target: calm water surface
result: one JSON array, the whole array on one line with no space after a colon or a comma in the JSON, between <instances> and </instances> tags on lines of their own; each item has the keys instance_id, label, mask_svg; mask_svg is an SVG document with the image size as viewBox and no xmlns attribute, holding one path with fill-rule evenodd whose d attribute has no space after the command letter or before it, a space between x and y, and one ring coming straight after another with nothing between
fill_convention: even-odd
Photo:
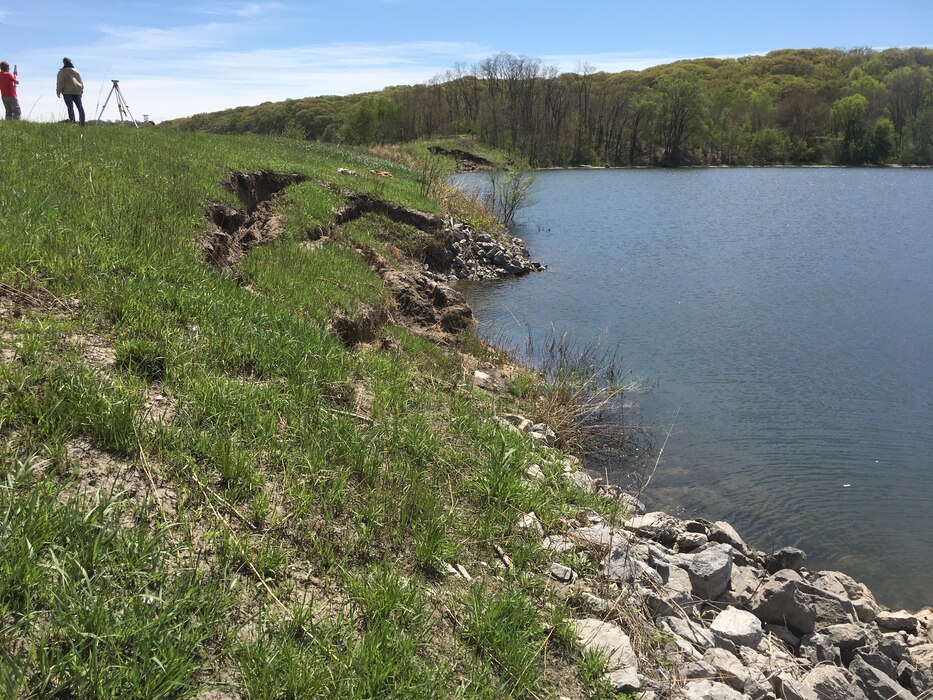
<instances>
[{"instance_id":1,"label":"calm water surface","mask_svg":"<svg viewBox=\"0 0 933 700\"><path fill-rule=\"evenodd\" d=\"M641 378L657 381L657 389L640 400L640 411L661 435L677 420L647 497L655 506L685 515L730 520L749 542L762 549L791 545L807 550L812 568L839 568L866 582L883 604L916 607L933 602L933 170L711 169L707 170L561 171L540 173L533 206L523 211L518 231L536 259L549 264L549 271L521 279L461 285L485 332L521 345L528 331L543 338L552 329L620 343L625 366Z\"/></svg>"}]
</instances>

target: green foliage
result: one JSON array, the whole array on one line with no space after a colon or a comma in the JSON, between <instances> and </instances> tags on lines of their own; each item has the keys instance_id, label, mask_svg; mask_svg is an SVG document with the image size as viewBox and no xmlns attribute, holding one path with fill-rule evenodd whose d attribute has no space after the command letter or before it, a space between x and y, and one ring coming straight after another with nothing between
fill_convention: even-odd
<instances>
[{"instance_id":1,"label":"green foliage","mask_svg":"<svg viewBox=\"0 0 933 700\"><path fill-rule=\"evenodd\" d=\"M293 100L197 116L173 122L182 128L231 133L282 133L288 124L300 125L309 139L366 144L466 134L483 145L507 151L536 166L596 164L625 165L700 163L857 163L875 159L874 151L865 145L865 136L880 117L890 116L895 128L894 149L883 160L933 163L928 127L933 109L933 49L844 50L785 50L734 59L699 59L616 74L586 71L562 74L536 59L499 53L466 70L462 65L426 85L388 88L375 94ZM868 100L859 133L843 125L849 116L832 109L840 100L858 95Z\"/></svg>"}]
</instances>

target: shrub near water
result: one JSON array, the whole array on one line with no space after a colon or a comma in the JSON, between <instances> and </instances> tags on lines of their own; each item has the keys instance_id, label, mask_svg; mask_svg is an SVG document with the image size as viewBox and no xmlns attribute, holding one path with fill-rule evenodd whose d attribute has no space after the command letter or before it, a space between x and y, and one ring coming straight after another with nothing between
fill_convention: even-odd
<instances>
[{"instance_id":1,"label":"shrub near water","mask_svg":"<svg viewBox=\"0 0 933 700\"><path fill-rule=\"evenodd\" d=\"M4 697L189 698L212 686L233 697L494 697L504 692L537 693L547 672L578 694L582 682L562 649L551 649L533 616L550 594L533 578L547 561L537 547L513 534L512 523L533 508L546 524L568 515L572 492L552 480L529 488L520 477L535 455L525 437L501 431L465 381L459 359L399 326L385 328L386 347L351 351L325 328L332 311L387 301L386 287L353 252L352 230L337 232L328 246L302 247L305 231L329 224L339 187L370 191L425 211L437 208L420 194L418 174L352 150L253 137L229 138L164 131L0 123L6 153L0 170L0 340L0 694ZM208 199L237 204L221 184L229 172L261 169L307 176L274 205L288 220L284 237L250 253L233 276L220 274L203 263L198 241L208 227L203 208ZM470 582L438 577L451 560L479 573L478 560L494 561L493 544L511 552L517 569L503 577L488 605ZM489 627L512 619L534 645L519 653ZM388 182L338 176L337 168L393 170ZM464 609L474 610L467 628L458 627ZM372 242L390 253L382 235Z\"/></svg>"}]
</instances>

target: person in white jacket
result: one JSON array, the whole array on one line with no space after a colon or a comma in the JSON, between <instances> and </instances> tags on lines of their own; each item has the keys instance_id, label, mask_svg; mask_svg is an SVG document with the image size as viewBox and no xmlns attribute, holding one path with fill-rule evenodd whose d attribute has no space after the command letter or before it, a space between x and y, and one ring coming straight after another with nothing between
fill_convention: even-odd
<instances>
[{"instance_id":1,"label":"person in white jacket","mask_svg":"<svg viewBox=\"0 0 933 700\"><path fill-rule=\"evenodd\" d=\"M82 98L84 87L80 74L69 58L65 57L63 61L63 66L58 72L57 77L56 96L64 98L68 111L69 120L75 123L74 107L77 107L81 126L85 126L85 113L82 102Z\"/></svg>"}]
</instances>

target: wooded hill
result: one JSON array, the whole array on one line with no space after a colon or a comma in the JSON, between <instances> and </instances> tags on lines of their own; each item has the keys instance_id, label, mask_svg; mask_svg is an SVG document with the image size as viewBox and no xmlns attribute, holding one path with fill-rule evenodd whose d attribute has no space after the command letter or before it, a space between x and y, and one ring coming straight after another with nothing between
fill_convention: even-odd
<instances>
[{"instance_id":1,"label":"wooded hill","mask_svg":"<svg viewBox=\"0 0 933 700\"><path fill-rule=\"evenodd\" d=\"M734 59L708 58L682 61L637 72L607 73L584 67L579 73L564 73L533 58L500 53L472 66L460 65L422 85L390 87L375 93L307 98L203 114L166 123L179 128L224 133L276 134L302 139L369 144L468 134L488 146L507 150L538 166L595 164L622 165L873 163L933 164L933 50L924 48L873 50L861 48L844 51L827 49L785 50Z\"/></svg>"}]
</instances>

